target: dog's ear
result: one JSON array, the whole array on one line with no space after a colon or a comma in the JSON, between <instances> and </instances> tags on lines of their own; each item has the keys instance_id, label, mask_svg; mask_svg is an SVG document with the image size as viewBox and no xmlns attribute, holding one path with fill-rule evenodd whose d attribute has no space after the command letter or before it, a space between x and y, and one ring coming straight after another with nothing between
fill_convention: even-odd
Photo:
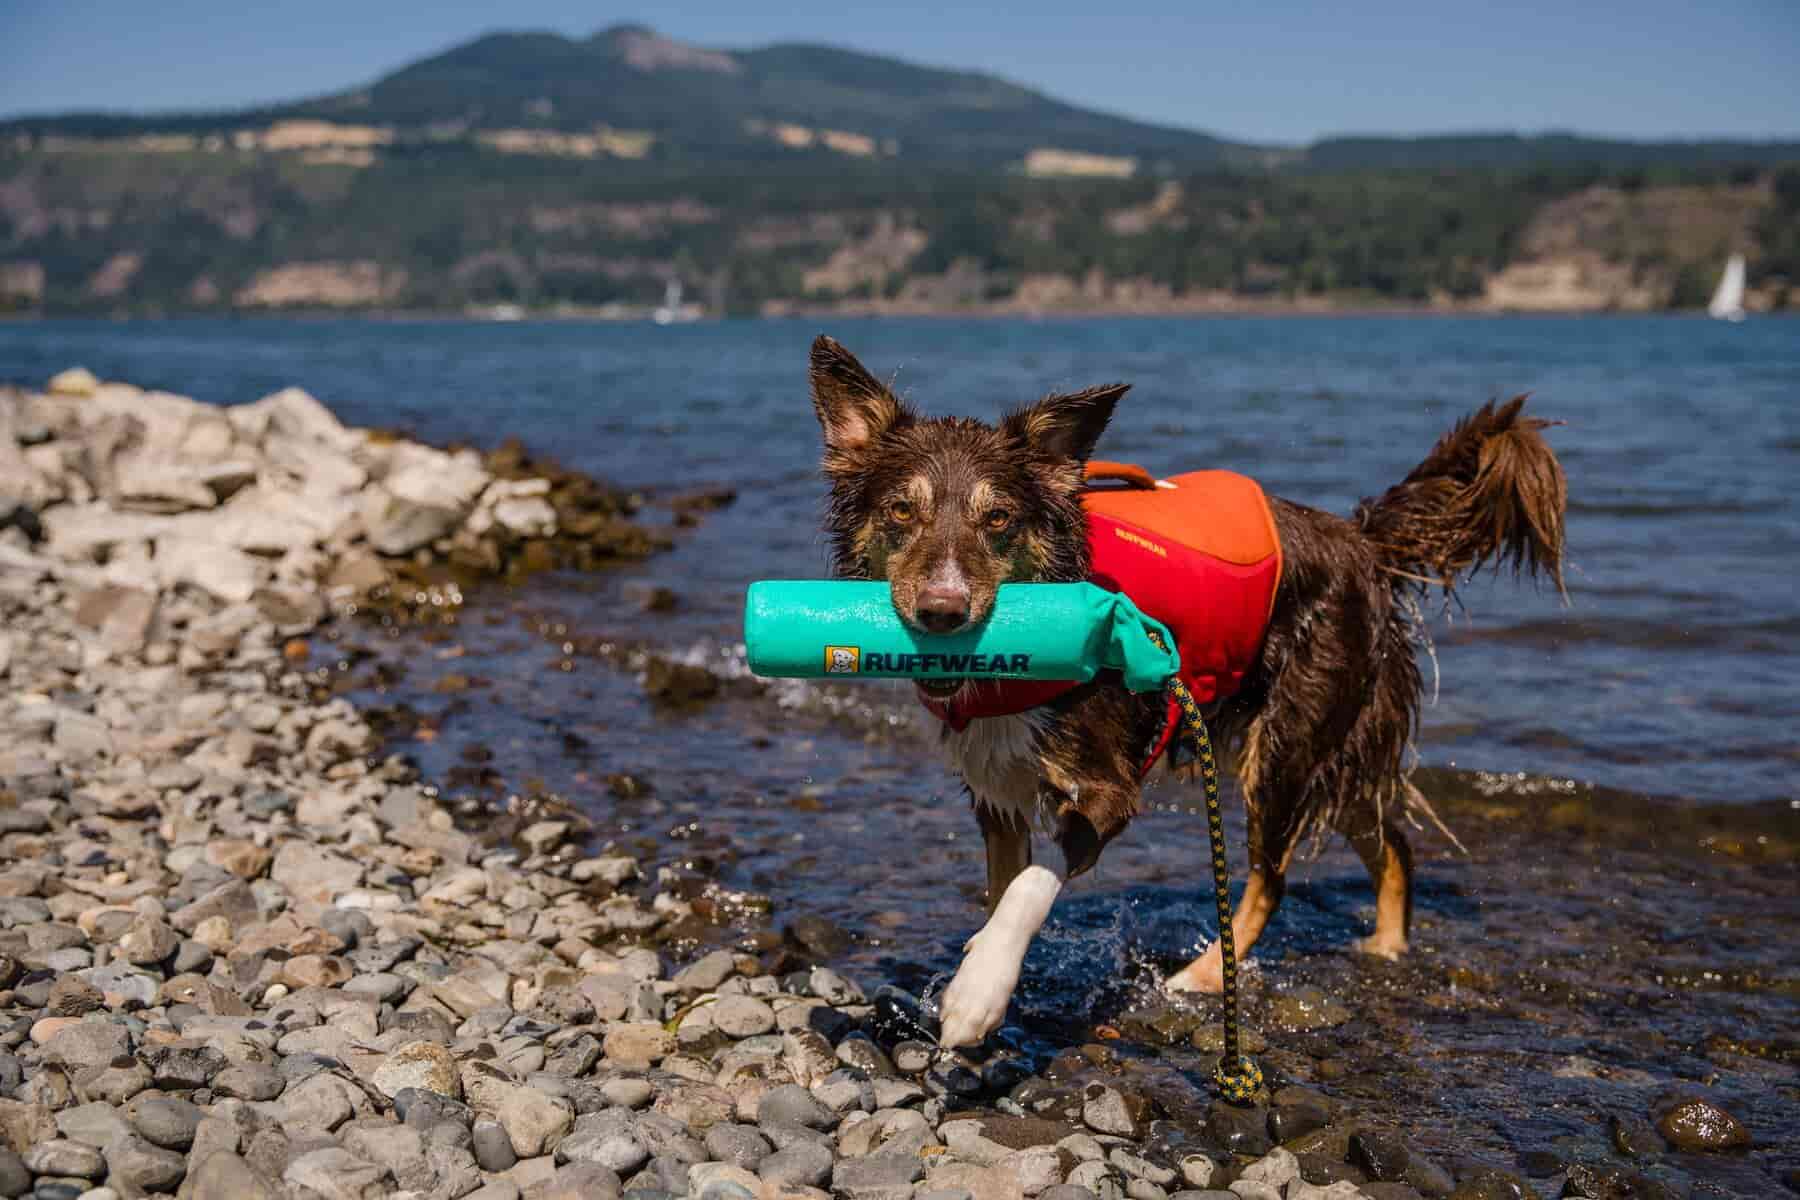
<instances>
[{"instance_id":1,"label":"dog's ear","mask_svg":"<svg viewBox=\"0 0 1800 1200\"><path fill-rule=\"evenodd\" d=\"M910 422L913 415L889 389L872 376L850 352L832 338L821 334L812 344L810 358L810 382L814 406L824 434L827 470L857 453L887 431Z\"/></svg>"},{"instance_id":2,"label":"dog's ear","mask_svg":"<svg viewBox=\"0 0 1800 1200\"><path fill-rule=\"evenodd\" d=\"M1113 384L1088 389L1077 393L1049 396L1035 404L1008 415L1002 425L1003 430L1047 457L1084 462L1091 456L1110 419L1117 401L1129 390L1129 384Z\"/></svg>"}]
</instances>

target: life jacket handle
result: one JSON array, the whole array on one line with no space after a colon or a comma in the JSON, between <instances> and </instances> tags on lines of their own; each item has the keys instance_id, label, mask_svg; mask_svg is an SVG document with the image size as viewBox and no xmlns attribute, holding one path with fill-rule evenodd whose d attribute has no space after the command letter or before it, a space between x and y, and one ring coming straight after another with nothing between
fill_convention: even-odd
<instances>
[{"instance_id":1,"label":"life jacket handle","mask_svg":"<svg viewBox=\"0 0 1800 1200\"><path fill-rule=\"evenodd\" d=\"M1155 490L1159 482L1148 471L1139 465L1105 460L1089 460L1085 465L1085 481L1090 484L1097 482L1121 482L1132 488L1144 490Z\"/></svg>"}]
</instances>

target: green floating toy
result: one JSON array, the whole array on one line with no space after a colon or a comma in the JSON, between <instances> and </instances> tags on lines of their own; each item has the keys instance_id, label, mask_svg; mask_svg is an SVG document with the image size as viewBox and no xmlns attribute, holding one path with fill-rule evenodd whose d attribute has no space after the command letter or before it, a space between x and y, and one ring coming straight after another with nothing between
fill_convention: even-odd
<instances>
[{"instance_id":1,"label":"green floating toy","mask_svg":"<svg viewBox=\"0 0 1800 1200\"><path fill-rule=\"evenodd\" d=\"M1119 670L1126 687L1135 692L1159 691L1180 668L1176 651L1159 648L1150 635L1155 632L1164 648L1175 644L1165 626L1140 612L1127 597L1089 583L1001 585L989 619L978 626L952 635L923 634L902 622L893 608L888 583L844 581L764 581L751 584L746 596L745 639L750 669L758 676L816 678L973 678L1087 682L1103 669Z\"/></svg>"}]
</instances>

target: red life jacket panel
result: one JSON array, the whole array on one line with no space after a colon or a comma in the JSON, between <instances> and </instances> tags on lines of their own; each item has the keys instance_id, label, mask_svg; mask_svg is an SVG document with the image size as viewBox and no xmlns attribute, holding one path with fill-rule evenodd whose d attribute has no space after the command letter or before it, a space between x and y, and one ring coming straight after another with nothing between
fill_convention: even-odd
<instances>
[{"instance_id":1,"label":"red life jacket panel","mask_svg":"<svg viewBox=\"0 0 1800 1200\"><path fill-rule=\"evenodd\" d=\"M1095 461L1086 466L1090 486L1081 497L1088 516L1092 583L1127 595L1142 611L1166 625L1176 639L1181 661L1180 675L1199 704L1206 705L1236 693L1255 661L1265 636L1281 574L1281 547L1266 497L1256 481L1228 471L1198 471L1158 481L1135 465ZM959 731L972 719L1016 714L1046 703L1074 687L1073 683L1034 681L984 681L970 685L951 704L922 697L927 709ZM1172 699L1163 733L1144 765L1146 773L1171 742L1179 723L1179 708Z\"/></svg>"}]
</instances>

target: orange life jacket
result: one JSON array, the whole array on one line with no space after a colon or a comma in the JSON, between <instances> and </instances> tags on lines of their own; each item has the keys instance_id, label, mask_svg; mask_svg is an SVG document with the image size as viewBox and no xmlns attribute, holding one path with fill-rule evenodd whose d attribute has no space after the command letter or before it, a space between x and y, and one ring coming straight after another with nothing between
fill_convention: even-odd
<instances>
[{"instance_id":1,"label":"orange life jacket","mask_svg":"<svg viewBox=\"0 0 1800 1200\"><path fill-rule=\"evenodd\" d=\"M1136 465L1094 461L1087 465L1088 488L1081 498L1088 517L1092 583L1127 595L1145 613L1166 625L1175 638L1181 661L1180 676L1202 706L1229 696L1238 690L1262 647L1281 574L1281 546L1265 494L1253 479L1227 471L1197 471L1158 481ZM959 732L973 719L1016 714L1045 704L1077 685L1071 682L1014 680L974 682L951 703L922 698L928 710ZM1142 767L1146 774L1171 743L1179 724L1180 708L1171 697L1163 730Z\"/></svg>"}]
</instances>

